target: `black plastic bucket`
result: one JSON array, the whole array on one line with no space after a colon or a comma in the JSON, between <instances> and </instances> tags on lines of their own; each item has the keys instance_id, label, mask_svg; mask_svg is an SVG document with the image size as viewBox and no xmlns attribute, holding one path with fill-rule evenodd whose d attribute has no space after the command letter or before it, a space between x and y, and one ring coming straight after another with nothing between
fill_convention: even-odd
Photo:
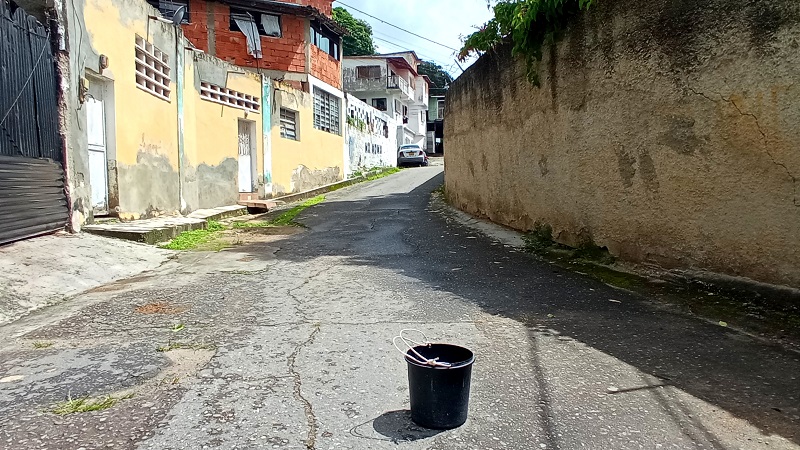
<instances>
[{"instance_id":1,"label":"black plastic bucket","mask_svg":"<svg viewBox=\"0 0 800 450\"><path fill-rule=\"evenodd\" d=\"M412 420L420 426L433 429L451 429L463 425L467 419L472 367L474 360L473 352L463 347L447 344L427 344L412 348L427 360L437 359L438 363L449 363L448 367L423 364L410 348L405 354L405 359L408 365L408 372Z\"/></svg>"}]
</instances>

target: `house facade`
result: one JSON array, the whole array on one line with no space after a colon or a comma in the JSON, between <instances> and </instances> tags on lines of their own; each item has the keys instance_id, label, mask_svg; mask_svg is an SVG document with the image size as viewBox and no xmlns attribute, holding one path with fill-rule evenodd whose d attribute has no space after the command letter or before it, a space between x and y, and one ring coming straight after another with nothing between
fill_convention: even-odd
<instances>
[{"instance_id":1,"label":"house facade","mask_svg":"<svg viewBox=\"0 0 800 450\"><path fill-rule=\"evenodd\" d=\"M195 0L147 0L166 18L173 18L181 7L181 27L190 44L199 50L264 78L271 104L269 113L265 114L263 131L265 168L261 189L242 193L242 199L267 198L300 191L341 180L346 176L344 128L345 103L342 82L341 62L342 54L341 36L346 32L331 17L333 0L225 0L217 1Z\"/></svg>"},{"instance_id":2,"label":"house facade","mask_svg":"<svg viewBox=\"0 0 800 450\"><path fill-rule=\"evenodd\" d=\"M429 97L430 81L427 76L421 75L417 72L420 61L415 52L405 52L368 56L345 57L343 63L344 90L365 103L387 114L400 124L397 129L397 145L415 143L427 148L426 136L427 130L427 114Z\"/></svg>"}]
</instances>

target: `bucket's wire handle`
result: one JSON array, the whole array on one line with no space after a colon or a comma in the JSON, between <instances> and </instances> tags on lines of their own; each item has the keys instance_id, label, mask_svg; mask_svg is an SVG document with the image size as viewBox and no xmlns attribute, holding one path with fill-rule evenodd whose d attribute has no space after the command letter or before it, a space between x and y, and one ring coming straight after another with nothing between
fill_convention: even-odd
<instances>
[{"instance_id":1,"label":"bucket's wire handle","mask_svg":"<svg viewBox=\"0 0 800 450\"><path fill-rule=\"evenodd\" d=\"M438 358L428 359L415 350L415 346L430 346L431 344L426 335L422 331L415 329L404 329L400 331L399 335L393 338L393 343L395 347L404 357L407 356L420 364L433 366L436 367L451 367L453 364L439 362ZM417 342L403 335L408 332L416 332L423 336L424 342L422 343ZM402 340L408 350L404 351L399 347L397 341L398 339ZM410 349L411 354L407 353Z\"/></svg>"}]
</instances>

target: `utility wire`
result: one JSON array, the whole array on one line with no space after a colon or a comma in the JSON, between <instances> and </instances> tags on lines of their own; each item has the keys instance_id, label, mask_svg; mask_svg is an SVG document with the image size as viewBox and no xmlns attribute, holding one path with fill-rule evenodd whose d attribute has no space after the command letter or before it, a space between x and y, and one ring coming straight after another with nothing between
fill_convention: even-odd
<instances>
[{"instance_id":1,"label":"utility wire","mask_svg":"<svg viewBox=\"0 0 800 450\"><path fill-rule=\"evenodd\" d=\"M445 45L423 36L398 26L385 21L379 18L344 3L339 0L334 1L344 6L381 22L385 24L430 42L448 49L457 52L460 50Z\"/></svg>"}]
</instances>

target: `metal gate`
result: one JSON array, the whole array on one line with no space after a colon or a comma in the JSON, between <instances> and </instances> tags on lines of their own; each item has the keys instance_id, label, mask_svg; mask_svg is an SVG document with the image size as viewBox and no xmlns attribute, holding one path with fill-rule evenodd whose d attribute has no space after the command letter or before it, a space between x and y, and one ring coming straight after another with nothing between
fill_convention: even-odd
<instances>
[{"instance_id":1,"label":"metal gate","mask_svg":"<svg viewBox=\"0 0 800 450\"><path fill-rule=\"evenodd\" d=\"M63 228L68 220L68 208L64 187L63 157L58 129L57 83L53 54L48 30L33 17L7 0L0 0L0 244Z\"/></svg>"}]
</instances>

